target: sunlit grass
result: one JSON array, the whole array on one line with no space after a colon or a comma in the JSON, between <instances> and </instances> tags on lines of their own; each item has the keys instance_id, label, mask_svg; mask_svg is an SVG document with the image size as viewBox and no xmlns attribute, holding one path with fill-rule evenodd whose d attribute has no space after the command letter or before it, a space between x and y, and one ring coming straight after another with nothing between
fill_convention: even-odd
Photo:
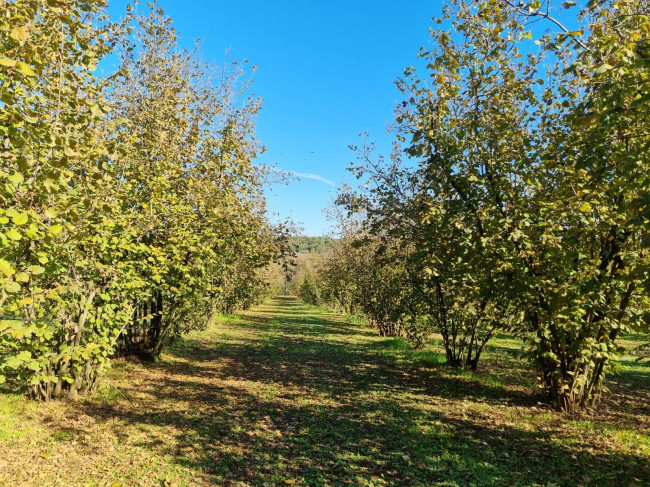
<instances>
[{"instance_id":1,"label":"sunlit grass","mask_svg":"<svg viewBox=\"0 0 650 487\"><path fill-rule=\"evenodd\" d=\"M487 486L642 485L649 474L650 439L648 419L649 367L625 356L610 383L613 392L606 394L599 410L572 419L539 403L536 374L528 365L519 340L500 335L487 347L478 372L447 368L439 339L434 335L423 350L416 350L403 338L380 338L358 319L306 305L292 298L281 298L239 315L219 316L209 328L178 340L157 364L117 361L98 392L82 401L40 405L27 402L20 394L7 389L0 396L0 485L21 485L40 477L42 485L207 485L350 485Z\"/></svg>"}]
</instances>

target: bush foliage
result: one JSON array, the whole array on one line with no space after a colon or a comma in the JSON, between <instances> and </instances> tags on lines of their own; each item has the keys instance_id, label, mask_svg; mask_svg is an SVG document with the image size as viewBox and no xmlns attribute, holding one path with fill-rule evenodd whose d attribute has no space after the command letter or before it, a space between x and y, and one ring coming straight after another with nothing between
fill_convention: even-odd
<instances>
[{"instance_id":1,"label":"bush foliage","mask_svg":"<svg viewBox=\"0 0 650 487\"><path fill-rule=\"evenodd\" d=\"M143 17L131 11L120 25L107 21L102 0L14 0L0 2L0 79L2 102L0 106L0 271L0 381L11 377L28 384L31 397L44 400L65 395L73 396L94 389L99 374L114 353L157 357L165 344L187 330L204 326L215 313L252 305L267 291L260 272L289 248L282 227L271 226L264 215L263 172L251 163L261 149L254 136L254 118L260 106L257 98L240 99L247 87L241 80L244 68L236 62L224 71L202 61L197 53L181 50L170 21L154 2ZM107 79L94 75L98 63L109 53L119 54L119 69Z\"/></svg>"},{"instance_id":2,"label":"bush foliage","mask_svg":"<svg viewBox=\"0 0 650 487\"><path fill-rule=\"evenodd\" d=\"M497 328L508 330L523 338L538 369L547 400L563 411L574 412L594 404L622 333L647 330L648 268L649 121L650 99L649 12L647 2L619 0L588 2L574 20L580 27L570 32L555 18L548 2L519 3L490 0L476 2L452 0L432 33L433 49L419 52L425 69L407 68L398 86L405 98L396 111L395 150L389 160L377 159L367 145L359 149L360 162L351 169L363 184L343 191L337 202L361 223L349 238L363 249L360 253L343 251L324 265L321 272L327 291L320 296L337 298L335 289L347 274L356 285L345 307L358 306L381 331L384 321L418 340L422 329L441 333L449 364L476 368L483 347ZM559 29L558 35L540 30L539 25ZM563 8L575 8L575 2L565 2Z\"/></svg>"}]
</instances>

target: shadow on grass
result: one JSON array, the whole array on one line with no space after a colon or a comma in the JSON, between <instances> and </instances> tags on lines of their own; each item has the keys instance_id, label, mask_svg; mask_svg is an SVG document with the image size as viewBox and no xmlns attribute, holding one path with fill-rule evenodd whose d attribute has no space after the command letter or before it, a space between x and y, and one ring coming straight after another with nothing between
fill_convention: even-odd
<instances>
[{"instance_id":1,"label":"shadow on grass","mask_svg":"<svg viewBox=\"0 0 650 487\"><path fill-rule=\"evenodd\" d=\"M464 374L452 375L421 369L416 361L406 365L397 359L404 350L399 343L369 339L354 327L289 298L280 298L250 316L219 329L212 338L185 339L173 348L173 361L144 365L137 384L124 383L125 396L138 399L104 402L90 400L79 404L79 412L111 423L118 436L126 436L131 428L159 428L173 436L173 442L163 442L153 434L139 435L139 442L206 476L208 482L221 485L245 484L258 485L298 481L304 485L580 485L629 485L649 476L647 459L636 455L609 455L563 444L552 430L529 430L489 416L489 409L532 404L536 399L518 390L482 384ZM462 404L466 400L485 402L486 415L465 414ZM435 353L428 361L436 365ZM238 331L254 332L238 336Z\"/></svg>"},{"instance_id":2,"label":"shadow on grass","mask_svg":"<svg viewBox=\"0 0 650 487\"><path fill-rule=\"evenodd\" d=\"M4 385L0 386L0 395L12 396L23 397L27 392L27 387L12 383L12 386L6 386Z\"/></svg>"}]
</instances>

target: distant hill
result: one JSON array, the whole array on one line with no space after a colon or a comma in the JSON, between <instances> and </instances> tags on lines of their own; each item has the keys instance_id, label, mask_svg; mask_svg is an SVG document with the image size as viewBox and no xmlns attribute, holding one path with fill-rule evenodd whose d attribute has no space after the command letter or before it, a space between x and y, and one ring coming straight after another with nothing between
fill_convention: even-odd
<instances>
[{"instance_id":1,"label":"distant hill","mask_svg":"<svg viewBox=\"0 0 650 487\"><path fill-rule=\"evenodd\" d=\"M333 240L331 237L318 237L296 236L291 238L291 242L295 247L297 253L319 253L324 251Z\"/></svg>"}]
</instances>

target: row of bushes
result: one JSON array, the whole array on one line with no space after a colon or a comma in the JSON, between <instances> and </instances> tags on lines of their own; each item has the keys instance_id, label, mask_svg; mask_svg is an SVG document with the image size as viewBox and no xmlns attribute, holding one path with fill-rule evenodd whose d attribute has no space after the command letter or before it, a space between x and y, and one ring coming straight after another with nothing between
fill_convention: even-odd
<instances>
[{"instance_id":1,"label":"row of bushes","mask_svg":"<svg viewBox=\"0 0 650 487\"><path fill-rule=\"evenodd\" d=\"M516 3L493 0L450 2L432 35L433 49L420 51L424 74L411 66L397 84L405 98L396 110L395 149L389 159L377 158L368 144L358 148L360 162L351 169L362 184L342 190L337 202L349 215L347 236L300 289L307 300L335 303L347 311L359 308L382 335L404 333L417 344L431 331L441 333L449 365L476 368L484 345L496 330L508 330L523 339L538 370L547 400L563 411L574 412L594 405L622 333L648 331L650 192L650 83L650 17L645 3L616 0L591 1L579 11L574 1L564 4L575 30L566 31L545 2ZM561 28L557 35L545 28Z\"/></svg>"},{"instance_id":2,"label":"row of bushes","mask_svg":"<svg viewBox=\"0 0 650 487\"><path fill-rule=\"evenodd\" d=\"M44 400L65 395L74 396L95 388L98 376L113 354L157 357L165 344L183 332L205 325L215 313L250 306L268 290L261 273L288 248L284 229L267 222L262 188L264 172L251 163L261 149L254 136L254 118L260 107L258 98L242 96L247 87L242 64L235 62L222 69L202 61L198 52L179 49L177 34L160 8L153 2L142 16L129 9L123 22L110 22L104 0L11 0L0 2L2 15L0 27L0 381L15 380L27 385L32 398ZM94 73L105 70L112 74L102 77Z\"/></svg>"}]
</instances>

